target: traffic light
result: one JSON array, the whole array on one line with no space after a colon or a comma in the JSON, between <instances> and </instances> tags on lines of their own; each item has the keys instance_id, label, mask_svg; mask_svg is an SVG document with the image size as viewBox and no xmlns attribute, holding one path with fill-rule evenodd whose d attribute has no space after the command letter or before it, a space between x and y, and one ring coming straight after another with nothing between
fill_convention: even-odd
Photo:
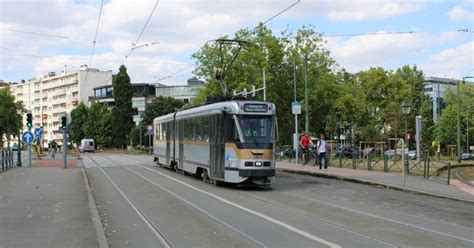
<instances>
[{"instance_id":1,"label":"traffic light","mask_svg":"<svg viewBox=\"0 0 474 248\"><path fill-rule=\"evenodd\" d=\"M61 127L59 127L63 130L66 130L67 126L67 116L63 115L65 116L61 116Z\"/></svg>"},{"instance_id":2,"label":"traffic light","mask_svg":"<svg viewBox=\"0 0 474 248\"><path fill-rule=\"evenodd\" d=\"M26 124L28 128L31 128L32 126L32 113L27 113L26 116Z\"/></svg>"}]
</instances>

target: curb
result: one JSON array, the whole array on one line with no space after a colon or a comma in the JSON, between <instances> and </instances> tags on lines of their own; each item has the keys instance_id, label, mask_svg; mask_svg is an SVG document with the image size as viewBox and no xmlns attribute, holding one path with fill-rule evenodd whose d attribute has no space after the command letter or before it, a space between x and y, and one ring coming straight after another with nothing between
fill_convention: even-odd
<instances>
[{"instance_id":1,"label":"curb","mask_svg":"<svg viewBox=\"0 0 474 248\"><path fill-rule=\"evenodd\" d=\"M283 172L296 174L307 175L326 178L331 179L335 179L343 181L369 185L387 188L387 189L391 189L404 192L408 192L423 195L452 200L468 203L474 203L474 199L473 201L465 199L461 199L448 196L444 195L440 195L420 190L394 185L389 184L385 184L378 182L367 180L355 178L336 175L320 173L316 172L302 171L290 169L276 168L277 172Z\"/></svg>"},{"instance_id":2,"label":"curb","mask_svg":"<svg viewBox=\"0 0 474 248\"><path fill-rule=\"evenodd\" d=\"M99 248L109 248L105 233L99 214L95 200L91 190L90 183L86 172L84 168L81 168L87 192L90 211L92 216L91 217L95 227Z\"/></svg>"}]
</instances>

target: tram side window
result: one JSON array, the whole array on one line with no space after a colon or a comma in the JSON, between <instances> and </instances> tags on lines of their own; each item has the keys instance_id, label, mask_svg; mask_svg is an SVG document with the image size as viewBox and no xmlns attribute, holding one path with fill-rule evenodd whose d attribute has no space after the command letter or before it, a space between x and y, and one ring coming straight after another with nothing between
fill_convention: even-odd
<instances>
[{"instance_id":1,"label":"tram side window","mask_svg":"<svg viewBox=\"0 0 474 248\"><path fill-rule=\"evenodd\" d=\"M202 116L193 118L194 126L195 126L194 139L196 141L203 141L208 142L209 140L208 141L209 133L208 135L209 129L209 118L206 116Z\"/></svg>"},{"instance_id":2,"label":"tram side window","mask_svg":"<svg viewBox=\"0 0 474 248\"><path fill-rule=\"evenodd\" d=\"M155 140L159 141L161 138L161 124L156 124L155 127L155 131L154 136L155 134Z\"/></svg>"},{"instance_id":3,"label":"tram side window","mask_svg":"<svg viewBox=\"0 0 474 248\"><path fill-rule=\"evenodd\" d=\"M225 120L226 132L226 141L231 142L240 142L239 135L237 129L235 125L235 122L232 116L227 116Z\"/></svg>"},{"instance_id":4,"label":"tram side window","mask_svg":"<svg viewBox=\"0 0 474 248\"><path fill-rule=\"evenodd\" d=\"M183 140L188 141L192 141L194 136L194 129L195 127L194 122L194 118L191 118L183 120L184 124L184 131Z\"/></svg>"}]
</instances>

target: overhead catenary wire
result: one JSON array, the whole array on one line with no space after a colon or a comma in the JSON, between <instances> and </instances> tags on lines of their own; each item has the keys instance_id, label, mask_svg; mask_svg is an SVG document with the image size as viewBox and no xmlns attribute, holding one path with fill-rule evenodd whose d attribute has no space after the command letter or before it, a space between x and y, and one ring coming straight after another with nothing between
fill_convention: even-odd
<instances>
[{"instance_id":1,"label":"overhead catenary wire","mask_svg":"<svg viewBox=\"0 0 474 248\"><path fill-rule=\"evenodd\" d=\"M280 11L274 15L258 25L254 28L251 30L254 30L258 28L258 27L267 23L283 13L287 11L299 3L300 3L301 0L298 0L292 4L284 9ZM161 78L154 82L156 83L163 80L170 78L179 73L192 66L188 66L188 67L179 70ZM205 43L209 42L210 41L206 41Z\"/></svg>"},{"instance_id":2,"label":"overhead catenary wire","mask_svg":"<svg viewBox=\"0 0 474 248\"><path fill-rule=\"evenodd\" d=\"M5 31L21 33L36 35L43 36L59 38L64 39L69 39L71 38L63 35L51 34L39 32L28 31L12 29L2 28L0 28L0 30Z\"/></svg>"},{"instance_id":3,"label":"overhead catenary wire","mask_svg":"<svg viewBox=\"0 0 474 248\"><path fill-rule=\"evenodd\" d=\"M36 54L16 54L0 53L0 55L7 56L14 56L29 57L42 58L46 58L60 60L71 60L82 61L86 61L90 58L76 58L72 57L56 56L34 55ZM173 62L165 61L167 62L147 61L133 60L129 60L128 63L145 64L154 64L158 65L162 64L179 65L190 65L190 63ZM96 58L93 60L97 61L112 62L118 62L123 60L115 59L100 59Z\"/></svg>"},{"instance_id":4,"label":"overhead catenary wire","mask_svg":"<svg viewBox=\"0 0 474 248\"><path fill-rule=\"evenodd\" d=\"M102 0L101 0L101 4L100 6L98 18L95 32L94 39L92 42L92 47L91 51L90 56L88 67L91 67L92 63L92 60L96 44L98 34L99 30L100 22L103 6L104 1ZM87 82L89 70L86 69L86 73L84 83L83 85L85 86Z\"/></svg>"},{"instance_id":5,"label":"overhead catenary wire","mask_svg":"<svg viewBox=\"0 0 474 248\"><path fill-rule=\"evenodd\" d=\"M138 43L145 30L155 11L160 0L157 0L153 8L144 25L140 33L135 41L135 42L132 43L132 47L130 49L128 53L125 57L122 63L123 65L125 62L132 53L134 50L134 48Z\"/></svg>"}]
</instances>

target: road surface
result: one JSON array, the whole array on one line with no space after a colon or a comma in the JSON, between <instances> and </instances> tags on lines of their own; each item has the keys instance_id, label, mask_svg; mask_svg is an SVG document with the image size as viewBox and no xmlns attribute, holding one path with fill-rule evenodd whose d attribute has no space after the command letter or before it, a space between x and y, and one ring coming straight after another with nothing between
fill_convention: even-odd
<instances>
[{"instance_id":1,"label":"road surface","mask_svg":"<svg viewBox=\"0 0 474 248\"><path fill-rule=\"evenodd\" d=\"M154 166L151 156L108 154L90 154L82 156L108 243L110 247L474 247L474 204L426 196L329 179L283 173L278 173L276 180L270 188L256 187L238 187L231 185L216 187L202 182L199 178L181 174L167 169Z\"/></svg>"}]
</instances>

